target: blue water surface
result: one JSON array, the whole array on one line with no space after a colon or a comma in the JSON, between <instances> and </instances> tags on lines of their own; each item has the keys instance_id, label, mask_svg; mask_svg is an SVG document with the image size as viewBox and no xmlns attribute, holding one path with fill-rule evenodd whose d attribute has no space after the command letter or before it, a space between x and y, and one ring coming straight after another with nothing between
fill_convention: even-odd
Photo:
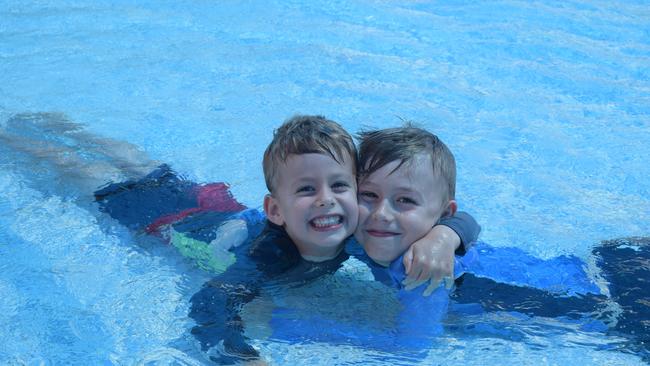
<instances>
[{"instance_id":1,"label":"blue water surface","mask_svg":"<svg viewBox=\"0 0 650 366\"><path fill-rule=\"evenodd\" d=\"M57 112L86 127L89 132L135 145L151 159L171 164L177 171L198 182L229 181L236 197L250 207L260 207L265 190L260 159L275 126L294 113L323 114L352 130L398 126L403 119L412 120L442 137L458 159L457 194L461 209L472 213L482 225L482 239L495 246L516 246L542 258L572 253L588 262L591 249L601 240L650 234L650 4L646 1L311 1L183 2L173 1L3 1L0 5L0 126L20 112ZM188 300L208 276L172 254L170 249L146 242L78 203L76 191L52 192L47 188L58 180L27 166L16 151L0 149L0 364L202 364L207 362L189 336ZM510 339L479 332L445 334L431 350L425 364L642 364L636 355L611 350L616 340L545 320L500 318L493 321L517 330ZM294 345L260 340L257 345L272 364L333 364L381 362L370 351L325 344Z\"/></svg>"}]
</instances>

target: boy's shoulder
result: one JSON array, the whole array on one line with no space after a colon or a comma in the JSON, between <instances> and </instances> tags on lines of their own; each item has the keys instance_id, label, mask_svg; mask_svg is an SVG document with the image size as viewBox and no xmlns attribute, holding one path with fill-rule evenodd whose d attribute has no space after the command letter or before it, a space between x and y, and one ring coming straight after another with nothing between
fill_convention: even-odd
<instances>
[{"instance_id":1,"label":"boy's shoulder","mask_svg":"<svg viewBox=\"0 0 650 366\"><path fill-rule=\"evenodd\" d=\"M289 236L284 228L269 221L265 220L264 226L260 233L255 237L252 240L248 255L253 258L263 263L273 264L279 260L284 261L295 262L299 261L301 257L295 244Z\"/></svg>"}]
</instances>

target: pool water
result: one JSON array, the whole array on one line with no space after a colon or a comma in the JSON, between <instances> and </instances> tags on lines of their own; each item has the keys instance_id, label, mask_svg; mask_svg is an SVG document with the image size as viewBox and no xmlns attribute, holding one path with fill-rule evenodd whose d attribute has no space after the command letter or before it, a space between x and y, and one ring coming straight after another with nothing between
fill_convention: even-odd
<instances>
[{"instance_id":1,"label":"pool water","mask_svg":"<svg viewBox=\"0 0 650 366\"><path fill-rule=\"evenodd\" d=\"M54 112L83 125L88 133L131 144L150 159L167 163L195 182L229 181L235 196L247 206L259 207L265 191L260 159L274 127L295 113L324 114L353 132L365 127L392 127L409 118L439 135L454 152L458 163L457 195L461 209L470 212L482 225L481 239L495 246L516 246L542 258L572 253L590 263L592 248L605 239L650 235L650 169L648 162L650 135L650 5L645 1L497 2L302 1L232 2L111 1L5 2L0 7L0 127L20 113ZM138 235L97 213L85 190L75 185L74 174L61 174L49 163L29 156L28 146L1 144L0 154L0 364L207 364L190 334L189 299L210 276L174 253L173 249ZM478 330L445 332L422 364L567 364L644 364L638 353L619 351L622 340L553 319L491 314L489 319L450 319L449 329L469 329L480 323L511 330L509 337ZM383 362L376 352L347 346L322 344L290 344L261 338L255 345L274 364L370 364ZM366 274L353 275L362 285Z\"/></svg>"}]
</instances>

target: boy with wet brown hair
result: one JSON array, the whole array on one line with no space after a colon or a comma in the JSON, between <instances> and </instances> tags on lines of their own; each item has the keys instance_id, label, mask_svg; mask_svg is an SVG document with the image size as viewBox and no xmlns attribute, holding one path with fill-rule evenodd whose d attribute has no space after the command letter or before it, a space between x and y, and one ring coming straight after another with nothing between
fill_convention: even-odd
<instances>
[{"instance_id":1,"label":"boy with wet brown hair","mask_svg":"<svg viewBox=\"0 0 650 366\"><path fill-rule=\"evenodd\" d=\"M454 156L444 143L436 135L409 124L403 127L363 132L359 135L360 142L359 155L360 162L359 185L359 223L355 235L369 257L376 263L386 267L398 258L407 254L412 244L425 236L442 220L456 219L457 204L455 200L456 167ZM453 283L453 268L454 254L464 255L469 244L476 239L478 232L455 230L459 240L448 240L440 243L432 248L440 261L451 266L445 271L452 281L446 281L449 288ZM434 289L430 286L425 292L429 293Z\"/></svg>"}]
</instances>

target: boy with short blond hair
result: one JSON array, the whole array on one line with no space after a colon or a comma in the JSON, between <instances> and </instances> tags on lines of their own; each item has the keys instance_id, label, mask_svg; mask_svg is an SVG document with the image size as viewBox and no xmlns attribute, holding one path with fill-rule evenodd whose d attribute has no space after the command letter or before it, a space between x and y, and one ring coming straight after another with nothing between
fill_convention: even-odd
<instances>
[{"instance_id":1,"label":"boy with short blond hair","mask_svg":"<svg viewBox=\"0 0 650 366\"><path fill-rule=\"evenodd\" d=\"M356 181L357 151L351 136L337 123L320 116L296 116L278 128L275 132L273 140L264 153L263 166L266 184L269 191L264 200L264 210L269 221L285 230L304 259L315 262L320 262L334 258L343 248L343 243L354 231L357 225L358 211L356 196Z\"/></svg>"},{"instance_id":2,"label":"boy with short blond hair","mask_svg":"<svg viewBox=\"0 0 650 366\"><path fill-rule=\"evenodd\" d=\"M329 120L322 116L314 116L298 115L288 120L275 130L273 140L268 146L264 153L263 160L263 169L266 185L269 192L273 193L278 186L277 175L281 165L285 164L290 155L298 155L313 153L328 155L341 165L344 158L351 158L356 170L357 162L357 149L351 136L338 123Z\"/></svg>"}]
</instances>

